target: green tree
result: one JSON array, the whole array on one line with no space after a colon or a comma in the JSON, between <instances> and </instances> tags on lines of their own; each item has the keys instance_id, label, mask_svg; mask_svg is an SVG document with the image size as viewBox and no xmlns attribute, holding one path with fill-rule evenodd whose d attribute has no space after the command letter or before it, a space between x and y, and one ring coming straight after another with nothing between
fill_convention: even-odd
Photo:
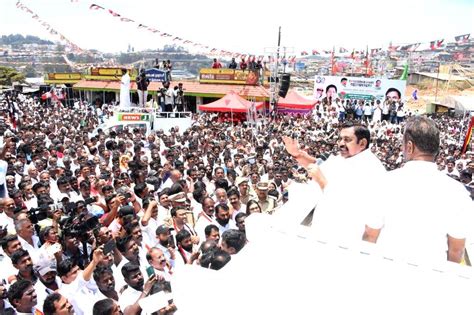
<instances>
[{"instance_id":1,"label":"green tree","mask_svg":"<svg viewBox=\"0 0 474 315\"><path fill-rule=\"evenodd\" d=\"M21 73L19 73L16 69L8 67L0 66L0 85L11 86L13 82L25 82L25 76Z\"/></svg>"},{"instance_id":2,"label":"green tree","mask_svg":"<svg viewBox=\"0 0 474 315\"><path fill-rule=\"evenodd\" d=\"M35 67L31 65L27 65L24 69L23 72L27 78L30 78L39 76L39 73L37 72Z\"/></svg>"}]
</instances>

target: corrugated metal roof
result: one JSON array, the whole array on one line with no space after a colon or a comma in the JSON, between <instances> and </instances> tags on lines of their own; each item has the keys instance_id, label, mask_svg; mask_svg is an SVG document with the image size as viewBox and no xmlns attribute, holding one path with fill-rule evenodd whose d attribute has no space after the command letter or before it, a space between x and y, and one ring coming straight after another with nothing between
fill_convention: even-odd
<instances>
[{"instance_id":1,"label":"corrugated metal roof","mask_svg":"<svg viewBox=\"0 0 474 315\"><path fill-rule=\"evenodd\" d=\"M445 81L451 80L452 81L460 81L467 80L467 78L462 76L455 75L444 73L440 73L420 72L416 72L415 74L424 76Z\"/></svg>"},{"instance_id":2,"label":"corrugated metal roof","mask_svg":"<svg viewBox=\"0 0 474 315\"><path fill-rule=\"evenodd\" d=\"M238 85L212 84L202 84L196 81L175 81L170 83L171 87L178 85L178 83L183 83L183 88L185 91L185 95L212 95L218 97L226 95L232 91L245 98L251 97L262 98L269 98L269 90L262 86ZM116 81L104 81L82 80L72 86L74 89L87 90L111 90L120 91L120 82ZM162 82L151 82L147 90L155 92L162 88ZM131 90L136 90L136 82L131 82Z\"/></svg>"},{"instance_id":3,"label":"corrugated metal roof","mask_svg":"<svg viewBox=\"0 0 474 315\"><path fill-rule=\"evenodd\" d=\"M434 104L443 106L454 109L458 111L474 111L474 96L469 96L463 95L465 96L447 96L436 102Z\"/></svg>"}]
</instances>

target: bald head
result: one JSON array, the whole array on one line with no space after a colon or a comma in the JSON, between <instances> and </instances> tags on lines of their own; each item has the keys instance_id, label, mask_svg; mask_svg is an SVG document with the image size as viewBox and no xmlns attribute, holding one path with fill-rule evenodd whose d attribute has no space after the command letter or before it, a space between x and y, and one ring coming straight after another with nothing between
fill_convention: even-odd
<instances>
[{"instance_id":1,"label":"bald head","mask_svg":"<svg viewBox=\"0 0 474 315\"><path fill-rule=\"evenodd\" d=\"M170 173L170 177L173 182L174 183L180 180L181 180L182 176L181 172L179 170L175 169L172 169Z\"/></svg>"}]
</instances>

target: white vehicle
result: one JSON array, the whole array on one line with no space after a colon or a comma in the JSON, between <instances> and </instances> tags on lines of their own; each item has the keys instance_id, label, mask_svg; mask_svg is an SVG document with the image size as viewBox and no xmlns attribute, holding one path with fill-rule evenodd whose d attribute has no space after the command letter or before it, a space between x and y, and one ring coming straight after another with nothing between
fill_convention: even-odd
<instances>
[{"instance_id":1,"label":"white vehicle","mask_svg":"<svg viewBox=\"0 0 474 315\"><path fill-rule=\"evenodd\" d=\"M117 131L123 130L125 128L131 129L136 128L145 129L147 135L154 131L163 130L165 134L169 132L171 128L178 128L180 134L193 125L192 112L160 112L154 109L134 107L126 108L126 109L117 107L113 109L113 114L102 124L101 124L94 130L93 135L97 135L99 128L107 134L112 130Z\"/></svg>"}]
</instances>

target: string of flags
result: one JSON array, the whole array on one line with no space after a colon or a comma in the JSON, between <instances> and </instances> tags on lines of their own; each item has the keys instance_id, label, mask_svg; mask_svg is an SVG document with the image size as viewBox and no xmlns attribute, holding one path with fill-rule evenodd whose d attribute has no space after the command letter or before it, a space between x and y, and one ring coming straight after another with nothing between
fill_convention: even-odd
<instances>
[{"instance_id":1,"label":"string of flags","mask_svg":"<svg viewBox=\"0 0 474 315\"><path fill-rule=\"evenodd\" d=\"M16 7L21 10L27 13L31 16L32 19L36 21L52 35L57 36L60 40L61 42L65 43L68 47L74 51L84 53L85 51L62 34L56 30L46 21L40 18L41 17L25 5L20 1L18 0L16 4Z\"/></svg>"},{"instance_id":2,"label":"string of flags","mask_svg":"<svg viewBox=\"0 0 474 315\"><path fill-rule=\"evenodd\" d=\"M220 57L231 57L249 62L254 61L266 62L270 63L276 61L276 58L272 56L257 55L238 53L220 49L178 36L157 29L124 16L116 11L104 7L97 4L91 4L88 9L95 11L101 11L109 14L118 19L122 22L127 23L136 24L138 29L150 32L165 38L168 38L175 42L179 42L182 44L207 50L209 55ZM291 56L282 56L278 58L279 62L288 64L296 62L297 55L293 55ZM78 0L71 0L71 2L78 2Z\"/></svg>"},{"instance_id":3,"label":"string of flags","mask_svg":"<svg viewBox=\"0 0 474 315\"><path fill-rule=\"evenodd\" d=\"M427 43L414 43L406 45L396 45L390 44L385 50L381 48L375 48L368 50L353 50L351 54L346 56L354 59L359 58L363 58L367 55L374 56L385 51L390 52L401 51L412 52L424 50L431 50L433 51L444 48L446 45L445 39L437 39L439 40L434 40ZM345 53L349 53L349 50L343 47L338 48L340 49L327 50L311 49L311 55L330 55L334 53L344 54ZM470 34L462 34L464 35L455 36L454 38L456 45L462 45L468 43L470 38ZM309 52L306 50L302 50L300 53L301 56L308 56Z\"/></svg>"},{"instance_id":4,"label":"string of flags","mask_svg":"<svg viewBox=\"0 0 474 315\"><path fill-rule=\"evenodd\" d=\"M165 38L168 38L175 42L179 42L185 45L196 47L207 50L214 55L232 57L241 57L243 54L216 48L197 42L187 39L159 30L155 28L142 23L140 23L117 12L111 9L108 9L97 4L91 4L89 7L90 10L97 11L101 11L109 14L116 18L122 22L136 24L138 29L150 32Z\"/></svg>"},{"instance_id":5,"label":"string of flags","mask_svg":"<svg viewBox=\"0 0 474 315\"><path fill-rule=\"evenodd\" d=\"M220 57L232 57L244 60L248 62L257 60L270 63L276 61L276 58L272 56L255 55L251 55L220 49L162 31L142 23L140 23L117 12L111 9L108 9L97 4L90 4L89 9L95 11L100 11L105 12L124 23L136 24L138 29L150 32L165 38L171 39L174 42L179 42L184 45L201 48L207 51L208 55ZM390 44L385 50L381 48L374 48L365 50L355 50L354 48L350 54L347 48L341 47L337 50L339 54L349 54L344 57L355 59L361 59L368 58L370 53L370 58L384 51L392 52L399 51L413 52L419 50L423 43L415 43L407 45L394 45ZM27 13L52 35L56 36L70 48L75 52L84 53L89 53L81 48L55 29L47 22L41 19L38 15L25 5L18 0L16 4L17 8ZM444 39L440 39L429 42L425 47L430 50L435 50L443 48L446 44ZM459 35L454 37L456 44L460 45L468 43L470 38L470 33ZM333 56L336 52L334 48L331 50L323 50L313 49L310 51L312 56L319 55L329 55ZM281 56L277 61L281 63L295 63L298 56L294 55L290 56ZM304 50L300 52L300 56L307 56L311 54L308 51ZM69 0L73 3L78 3L80 0Z\"/></svg>"}]
</instances>

